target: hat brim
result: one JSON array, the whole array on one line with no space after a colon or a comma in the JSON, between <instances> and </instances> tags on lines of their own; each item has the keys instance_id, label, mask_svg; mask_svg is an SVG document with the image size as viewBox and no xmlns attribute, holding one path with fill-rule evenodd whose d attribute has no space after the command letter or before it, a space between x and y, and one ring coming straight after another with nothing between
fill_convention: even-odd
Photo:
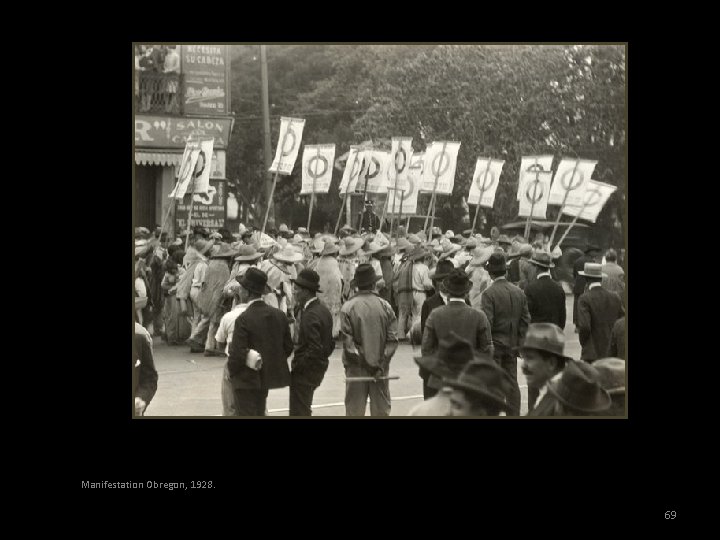
<instances>
[{"instance_id":1,"label":"hat brim","mask_svg":"<svg viewBox=\"0 0 720 540\"><path fill-rule=\"evenodd\" d=\"M362 246L358 244L351 249L350 250L340 249L338 250L339 255L344 256L350 255L355 253L360 250Z\"/></svg>"},{"instance_id":2,"label":"hat brim","mask_svg":"<svg viewBox=\"0 0 720 540\"><path fill-rule=\"evenodd\" d=\"M539 262L532 259L528 261L536 266L544 268L555 268L555 264L551 262L548 264Z\"/></svg>"},{"instance_id":3,"label":"hat brim","mask_svg":"<svg viewBox=\"0 0 720 540\"><path fill-rule=\"evenodd\" d=\"M274 259L278 261L293 264L299 262L303 260L303 256L299 253L292 257L286 257L277 253L276 252L273 256Z\"/></svg>"},{"instance_id":4,"label":"hat brim","mask_svg":"<svg viewBox=\"0 0 720 540\"><path fill-rule=\"evenodd\" d=\"M441 360L435 355L429 355L431 356L413 357L418 366L428 371L432 374L440 378L454 378L458 376L464 366L460 366L455 370L448 366L445 362Z\"/></svg>"},{"instance_id":5,"label":"hat brim","mask_svg":"<svg viewBox=\"0 0 720 540\"><path fill-rule=\"evenodd\" d=\"M290 279L291 282L301 287L314 292L322 292L319 286L304 280L301 277L296 279Z\"/></svg>"},{"instance_id":6,"label":"hat brim","mask_svg":"<svg viewBox=\"0 0 720 540\"><path fill-rule=\"evenodd\" d=\"M237 280L240 285L244 288L250 292L257 294L263 295L268 294L272 292L272 288L266 284L263 290L259 290L252 286L246 281L244 275L241 280Z\"/></svg>"},{"instance_id":7,"label":"hat brim","mask_svg":"<svg viewBox=\"0 0 720 540\"><path fill-rule=\"evenodd\" d=\"M253 255L242 256L238 256L233 259L236 261L251 261L256 260L262 258L263 254L259 252Z\"/></svg>"},{"instance_id":8,"label":"hat brim","mask_svg":"<svg viewBox=\"0 0 720 540\"><path fill-rule=\"evenodd\" d=\"M600 279L607 277L607 274L603 273L600 274L602 275L588 274L583 271L578 271L578 275L580 275L586 277Z\"/></svg>"},{"instance_id":9,"label":"hat brim","mask_svg":"<svg viewBox=\"0 0 720 540\"><path fill-rule=\"evenodd\" d=\"M446 273L438 274L430 274L429 277L432 281L436 281L443 280L448 276L450 275L450 271Z\"/></svg>"},{"instance_id":10,"label":"hat brim","mask_svg":"<svg viewBox=\"0 0 720 540\"><path fill-rule=\"evenodd\" d=\"M443 381L444 385L457 389L461 389L482 397L493 403L506 412L510 412L510 407L508 403L502 400L496 396L479 387L450 379Z\"/></svg>"},{"instance_id":11,"label":"hat brim","mask_svg":"<svg viewBox=\"0 0 720 540\"><path fill-rule=\"evenodd\" d=\"M599 394L604 398L600 400L606 404L598 403L596 407L591 409L579 407L576 405L571 403L561 396L557 391L557 387L560 383L560 381L551 381L547 385L547 390L552 395L561 403L571 409L576 411L588 413L593 413L607 411L612 404L612 400L607 392Z\"/></svg>"},{"instance_id":12,"label":"hat brim","mask_svg":"<svg viewBox=\"0 0 720 540\"><path fill-rule=\"evenodd\" d=\"M452 289L448 287L448 285L443 282L443 285L448 294L454 296L463 296L467 294L471 289L473 285L471 281L462 289Z\"/></svg>"}]
</instances>

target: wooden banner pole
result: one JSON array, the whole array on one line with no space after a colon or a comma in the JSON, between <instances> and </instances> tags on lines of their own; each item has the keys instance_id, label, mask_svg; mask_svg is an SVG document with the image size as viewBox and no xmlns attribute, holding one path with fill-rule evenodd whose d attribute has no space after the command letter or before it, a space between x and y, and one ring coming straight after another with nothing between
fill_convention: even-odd
<instances>
[{"instance_id":1,"label":"wooden banner pole","mask_svg":"<svg viewBox=\"0 0 720 540\"><path fill-rule=\"evenodd\" d=\"M265 232L267 221L269 216L270 208L272 204L275 190L279 174L286 141L292 125L292 117L288 122L287 128L283 136L280 148L277 167L271 188L270 197L267 202L267 206L259 241L262 241L262 236Z\"/></svg>"},{"instance_id":2,"label":"wooden banner pole","mask_svg":"<svg viewBox=\"0 0 720 540\"><path fill-rule=\"evenodd\" d=\"M314 173L310 205L309 212L307 228L308 234L310 234L310 226L313 208L315 196L316 183L317 171L317 163L319 160L320 154L320 150L318 145L317 151L317 155L315 163L315 169Z\"/></svg>"},{"instance_id":3,"label":"wooden banner pole","mask_svg":"<svg viewBox=\"0 0 720 540\"><path fill-rule=\"evenodd\" d=\"M186 232L185 251L187 252L190 235L192 213L194 202L195 179L193 176L192 183L192 187L190 200L190 204L188 216L188 220L186 228Z\"/></svg>"},{"instance_id":4,"label":"wooden banner pole","mask_svg":"<svg viewBox=\"0 0 720 540\"><path fill-rule=\"evenodd\" d=\"M472 225L472 233L474 236L475 232L476 223L481 205L482 198L484 194L486 182L487 175L489 171L492 161L492 159L489 159L484 175L482 185L480 188L480 192L475 214Z\"/></svg>"},{"instance_id":5,"label":"wooden banner pole","mask_svg":"<svg viewBox=\"0 0 720 540\"><path fill-rule=\"evenodd\" d=\"M399 210L398 223L397 227L396 228L396 243L399 236L399 227L401 226L402 216L402 210L404 198L404 194L405 190L400 190L401 192L401 202ZM406 235L407 233L407 226L406 228ZM408 222L409 224L409 220L408 218ZM397 193L396 191L395 194Z\"/></svg>"},{"instance_id":6,"label":"wooden banner pole","mask_svg":"<svg viewBox=\"0 0 720 540\"><path fill-rule=\"evenodd\" d=\"M334 235L337 236L342 215L347 202L349 190L350 185L352 181L352 173L356 163L357 163L360 151L358 149L355 155L348 179L343 200L343 204L340 210L338 218L334 232ZM358 171L358 175L361 173Z\"/></svg>"},{"instance_id":7,"label":"wooden banner pole","mask_svg":"<svg viewBox=\"0 0 720 540\"><path fill-rule=\"evenodd\" d=\"M442 164L442 160L445 155L445 151L447 146L447 141L443 141L443 146L440 155L440 161L438 165L438 172L436 175L431 203L432 209L432 216L430 224L430 228L427 230L426 235L428 243L430 242L431 238L431 232L433 228L435 216L435 211L437 194L436 191L440 175L440 168ZM450 159L448 155L448 160ZM431 168L432 170L432 163Z\"/></svg>"},{"instance_id":8,"label":"wooden banner pole","mask_svg":"<svg viewBox=\"0 0 720 540\"><path fill-rule=\"evenodd\" d=\"M551 246L557 230L570 190L566 188L562 204L557 216L548 245ZM571 187L576 172L580 162L580 159L577 159L575 166L573 170L569 184Z\"/></svg>"}]
</instances>

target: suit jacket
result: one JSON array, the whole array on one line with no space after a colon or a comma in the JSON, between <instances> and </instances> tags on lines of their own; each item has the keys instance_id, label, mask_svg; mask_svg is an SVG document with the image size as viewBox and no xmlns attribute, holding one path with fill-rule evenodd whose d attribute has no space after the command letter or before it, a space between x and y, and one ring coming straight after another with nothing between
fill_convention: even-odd
<instances>
[{"instance_id":1,"label":"suit jacket","mask_svg":"<svg viewBox=\"0 0 720 540\"><path fill-rule=\"evenodd\" d=\"M230 345L227 365L234 389L246 389L265 390L286 387L290 385L290 374L287 359L294 349L288 319L284 313L260 300L253 303L236 319L232 341ZM254 370L246 366L246 359L249 348L259 352L262 358L262 366L260 370Z\"/></svg>"},{"instance_id":2,"label":"suit jacket","mask_svg":"<svg viewBox=\"0 0 720 540\"><path fill-rule=\"evenodd\" d=\"M432 354L438 349L439 343L442 339L447 337L452 330L473 345L474 350L493 355L492 336L490 330L490 325L484 313L471 307L464 303L450 301L447 305L436 308L429 314L423 334L421 350L424 357Z\"/></svg>"},{"instance_id":3,"label":"suit jacket","mask_svg":"<svg viewBox=\"0 0 720 540\"><path fill-rule=\"evenodd\" d=\"M546 322L553 323L564 329L566 322L566 295L561 285L556 282L549 276L544 276L528 284L524 292L527 298L529 312L532 323Z\"/></svg>"},{"instance_id":4,"label":"suit jacket","mask_svg":"<svg viewBox=\"0 0 720 540\"><path fill-rule=\"evenodd\" d=\"M424 332L425 327L427 319L429 315L432 310L438 307L444 306L445 304L440 294L436 292L435 294L426 299L422 306L421 311L421 332Z\"/></svg>"},{"instance_id":5,"label":"suit jacket","mask_svg":"<svg viewBox=\"0 0 720 540\"><path fill-rule=\"evenodd\" d=\"M620 317L615 323L612 330L609 348L607 355L609 357L614 357L626 360L625 341L625 317Z\"/></svg>"},{"instance_id":6,"label":"suit jacket","mask_svg":"<svg viewBox=\"0 0 720 540\"><path fill-rule=\"evenodd\" d=\"M481 298L481 306L490 324L493 343L497 352L510 352L511 349L520 345L525 336L530 320L526 295L521 289L504 279L497 279L492 284L483 294Z\"/></svg>"},{"instance_id":7,"label":"suit jacket","mask_svg":"<svg viewBox=\"0 0 720 540\"><path fill-rule=\"evenodd\" d=\"M516 258L508 263L507 268L507 279L512 283L517 285L520 280L520 258Z\"/></svg>"},{"instance_id":8,"label":"suit jacket","mask_svg":"<svg viewBox=\"0 0 720 540\"><path fill-rule=\"evenodd\" d=\"M604 357L609 348L611 333L616 320L624 315L624 311L619 295L608 291L600 286L596 286L581 295L578 301L578 313L577 324L580 343L582 347L581 360L592 361Z\"/></svg>"},{"instance_id":9,"label":"suit jacket","mask_svg":"<svg viewBox=\"0 0 720 540\"><path fill-rule=\"evenodd\" d=\"M526 416L530 417L547 416L555 416L555 406L557 402L556 398L548 392L547 392L537 404L533 410L529 412Z\"/></svg>"},{"instance_id":10,"label":"suit jacket","mask_svg":"<svg viewBox=\"0 0 720 540\"><path fill-rule=\"evenodd\" d=\"M149 405L156 392L157 388L158 375L154 363L151 341L152 337L136 322L133 343L133 356L132 360L133 380L133 416L134 414L134 397L140 397Z\"/></svg>"},{"instance_id":11,"label":"suit jacket","mask_svg":"<svg viewBox=\"0 0 720 540\"><path fill-rule=\"evenodd\" d=\"M586 262L595 262L594 258L587 255L583 255L577 259L573 265L573 276L575 280L573 288L573 294L578 296L583 294L586 285L586 281L584 277L577 273L584 270L584 266Z\"/></svg>"},{"instance_id":12,"label":"suit jacket","mask_svg":"<svg viewBox=\"0 0 720 540\"><path fill-rule=\"evenodd\" d=\"M305 309L300 312L298 341L292 362L293 383L304 384L316 387L320 385L329 366L329 357L334 349L335 345L332 335L333 320L330 312L319 300L315 300Z\"/></svg>"}]
</instances>

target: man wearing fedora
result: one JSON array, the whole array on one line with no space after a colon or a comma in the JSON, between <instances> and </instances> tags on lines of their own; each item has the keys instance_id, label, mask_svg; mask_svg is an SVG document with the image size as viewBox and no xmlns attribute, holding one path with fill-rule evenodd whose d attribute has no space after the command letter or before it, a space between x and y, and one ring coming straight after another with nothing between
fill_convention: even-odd
<instances>
[{"instance_id":1,"label":"man wearing fedora","mask_svg":"<svg viewBox=\"0 0 720 540\"><path fill-rule=\"evenodd\" d=\"M269 389L288 387L291 379L287 359L294 349L287 315L275 307L268 306L261 297L268 292L267 275L257 268L249 268L240 280L240 284L248 293L247 309L236 319L227 364L234 390L235 406L238 416L265 416L266 402Z\"/></svg>"},{"instance_id":2,"label":"man wearing fedora","mask_svg":"<svg viewBox=\"0 0 720 540\"><path fill-rule=\"evenodd\" d=\"M544 416L584 416L607 415L612 403L609 393L600 384L601 376L598 370L586 362L570 360L560 374L552 379L547 384L547 392L532 412L528 414L529 417Z\"/></svg>"},{"instance_id":3,"label":"man wearing fedora","mask_svg":"<svg viewBox=\"0 0 720 540\"><path fill-rule=\"evenodd\" d=\"M329 357L334 349L334 342L332 334L333 323L330 311L321 303L316 295L320 292L320 276L314 270L304 269L293 282L295 300L300 309L297 316L298 324L297 341L292 362L289 416L311 416L313 395L316 388L320 385L329 366Z\"/></svg>"},{"instance_id":4,"label":"man wearing fedora","mask_svg":"<svg viewBox=\"0 0 720 540\"><path fill-rule=\"evenodd\" d=\"M489 322L494 348L494 358L513 380L514 384L508 399L511 410L510 415L520 415L521 396L517 380L517 359L515 350L524 338L530 321L530 317L525 294L520 288L508 282L506 278L507 266L504 254L496 252L491 255L486 264L486 268L493 282L481 296L481 307Z\"/></svg>"},{"instance_id":5,"label":"man wearing fedora","mask_svg":"<svg viewBox=\"0 0 720 540\"><path fill-rule=\"evenodd\" d=\"M577 323L578 300L585 291L587 281L581 273L584 269L586 263L597 263L600 252L600 248L596 245L591 243L587 243L583 255L576 259L573 265L573 275L574 279L573 292L573 323L576 327L576 333L578 332Z\"/></svg>"},{"instance_id":6,"label":"man wearing fedora","mask_svg":"<svg viewBox=\"0 0 720 540\"><path fill-rule=\"evenodd\" d=\"M512 382L506 372L488 357L480 360L474 360L466 364L457 378L445 379L444 384L453 390L450 396L451 416L499 416L503 411L509 414L511 410L507 397L512 387Z\"/></svg>"},{"instance_id":7,"label":"man wearing fedora","mask_svg":"<svg viewBox=\"0 0 720 540\"><path fill-rule=\"evenodd\" d=\"M390 304L379 296L374 289L378 278L370 264L360 264L355 272L354 281L359 292L343 305L341 311L341 330L344 339L342 360L347 377L376 377L374 382L347 382L345 402L347 416L364 416L367 401L369 396L371 416L390 416L391 404L388 380L376 378L388 375L390 362L397 348L397 320Z\"/></svg>"},{"instance_id":8,"label":"man wearing fedora","mask_svg":"<svg viewBox=\"0 0 720 540\"><path fill-rule=\"evenodd\" d=\"M552 323L564 330L566 322L566 296L563 287L551 278L550 269L555 266L547 252L537 252L529 262L536 267L538 272L535 280L528 284L525 291L531 323Z\"/></svg>"},{"instance_id":9,"label":"man wearing fedora","mask_svg":"<svg viewBox=\"0 0 720 540\"><path fill-rule=\"evenodd\" d=\"M600 385L607 391L611 398L612 403L611 408L600 414L614 416L625 416L625 395L626 363L623 359L611 357L595 361L592 365L600 375Z\"/></svg>"},{"instance_id":10,"label":"man wearing fedora","mask_svg":"<svg viewBox=\"0 0 720 540\"><path fill-rule=\"evenodd\" d=\"M528 384L528 411L533 412L536 402L540 399L538 410L534 415L545 415L549 410L548 400L542 401L547 391L547 384L554 377L558 376L565 367L566 363L572 359L565 356L564 350L565 346L565 337L561 328L551 322L530 323L523 345L519 348L522 359L522 370Z\"/></svg>"},{"instance_id":11,"label":"man wearing fedora","mask_svg":"<svg viewBox=\"0 0 720 540\"><path fill-rule=\"evenodd\" d=\"M421 327L421 333L424 334L425 327L427 319L431 311L438 307L445 306L449 299L447 293L442 284L442 282L454 268L453 264L448 260L439 261L435 269L429 273L434 285L435 294L425 301L421 309L421 317L420 321ZM430 372L421 366L419 374L423 381L423 396L425 400L437 394L437 390L428 386L427 383L430 376Z\"/></svg>"},{"instance_id":12,"label":"man wearing fedora","mask_svg":"<svg viewBox=\"0 0 720 540\"><path fill-rule=\"evenodd\" d=\"M430 356L437 350L440 341L448 337L451 332L471 343L474 351L485 354L492 359L493 347L489 321L484 313L480 310L476 310L466 304L465 298L471 286L471 282L465 272L459 269L452 269L443 280L443 287L447 291L448 301L446 305L434 309L428 317L423 333L421 349L423 356ZM441 381L431 375L428 381L428 386L437 390L441 389Z\"/></svg>"},{"instance_id":13,"label":"man wearing fedora","mask_svg":"<svg viewBox=\"0 0 720 540\"><path fill-rule=\"evenodd\" d=\"M578 304L577 325L580 343L582 347L581 359L591 363L595 360L604 357L609 349L612 330L616 320L624 315L624 311L620 297L616 294L607 290L602 287L602 265L597 263L586 263L583 271L578 273L588 281L588 290L579 297Z\"/></svg>"},{"instance_id":14,"label":"man wearing fedora","mask_svg":"<svg viewBox=\"0 0 720 540\"><path fill-rule=\"evenodd\" d=\"M414 359L420 368L421 373L431 374L439 380L450 379L455 379L466 365L474 359L478 359L482 357L475 353L472 344L455 333L450 331L450 334L441 340L437 349L430 356L415 357ZM450 396L452 395L452 389L444 384L440 391L433 389L431 394L424 396L425 401L417 405L410 411L409 416L452 416Z\"/></svg>"}]
</instances>

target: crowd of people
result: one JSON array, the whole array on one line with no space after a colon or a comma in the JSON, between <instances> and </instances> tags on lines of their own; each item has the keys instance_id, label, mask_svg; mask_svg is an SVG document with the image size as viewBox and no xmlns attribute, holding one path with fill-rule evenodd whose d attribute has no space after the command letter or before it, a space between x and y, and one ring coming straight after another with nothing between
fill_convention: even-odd
<instances>
[{"instance_id":1,"label":"crowd of people","mask_svg":"<svg viewBox=\"0 0 720 540\"><path fill-rule=\"evenodd\" d=\"M183 236L173 240L144 228L136 229L135 252L136 342L152 346L151 331L172 346L188 346L191 353L227 357L220 389L224 416L261 416L267 414L266 401L269 389L289 387L289 415L310 417L314 392L322 382L335 346L341 347L346 379L346 416L363 416L369 399L371 416L390 415L390 364L400 341L420 345L421 356L416 357L425 400L409 413L421 416L519 416L521 396L517 378L518 360L528 383L529 416L625 415L624 273L612 248L602 257L600 247L590 244L574 265L574 300L573 321L582 349L580 360L568 357L565 351L566 295L554 272L562 250L552 250L541 233L529 244L521 236L510 238L494 228L488 238L468 230L459 234L434 227L427 238L424 232L408 233L402 226L393 235L344 227L336 235L290 230L285 224L264 234L241 225L237 236L224 229L212 233L195 226L189 239ZM140 415L155 392L146 390L136 401L136 412ZM153 380L152 349L140 364Z\"/></svg>"},{"instance_id":2,"label":"crowd of people","mask_svg":"<svg viewBox=\"0 0 720 540\"><path fill-rule=\"evenodd\" d=\"M177 98L179 83L179 76L181 70L180 59L176 46L154 45L135 45L135 96L138 101L140 112L147 112L151 111L168 113L177 112L178 102ZM173 77L160 77L153 74L177 74Z\"/></svg>"}]
</instances>

